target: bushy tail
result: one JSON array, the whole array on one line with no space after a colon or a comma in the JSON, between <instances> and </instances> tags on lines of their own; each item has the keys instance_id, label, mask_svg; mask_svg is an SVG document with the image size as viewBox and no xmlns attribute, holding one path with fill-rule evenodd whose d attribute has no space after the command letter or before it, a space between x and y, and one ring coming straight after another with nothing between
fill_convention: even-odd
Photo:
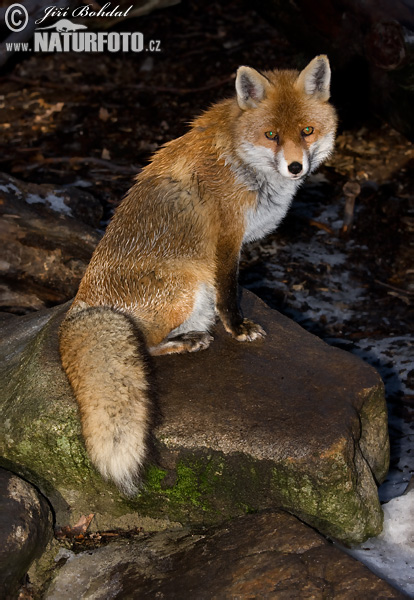
<instances>
[{"instance_id":1,"label":"bushy tail","mask_svg":"<svg viewBox=\"0 0 414 600\"><path fill-rule=\"evenodd\" d=\"M146 369L139 332L127 316L108 307L92 307L70 313L62 323L59 334L62 363L75 394L80 409L83 433L87 450L92 461L106 479L112 479L122 492L128 495L136 493L140 470L145 457L150 415Z\"/></svg>"}]
</instances>

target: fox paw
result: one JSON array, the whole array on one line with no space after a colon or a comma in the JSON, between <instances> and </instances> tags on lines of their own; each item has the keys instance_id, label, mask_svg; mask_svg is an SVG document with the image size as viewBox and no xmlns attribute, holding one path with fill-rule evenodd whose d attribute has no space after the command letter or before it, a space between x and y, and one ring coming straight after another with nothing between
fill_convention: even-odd
<instances>
[{"instance_id":1,"label":"fox paw","mask_svg":"<svg viewBox=\"0 0 414 600\"><path fill-rule=\"evenodd\" d=\"M242 323L237 327L233 333L233 337L239 341L252 341L266 337L266 333L261 326L248 319L244 319Z\"/></svg>"},{"instance_id":2,"label":"fox paw","mask_svg":"<svg viewBox=\"0 0 414 600\"><path fill-rule=\"evenodd\" d=\"M195 352L201 350L207 349L214 338L210 334L206 332L189 332L176 337L176 339L182 343L185 349L184 351L191 352Z\"/></svg>"},{"instance_id":3,"label":"fox paw","mask_svg":"<svg viewBox=\"0 0 414 600\"><path fill-rule=\"evenodd\" d=\"M153 356L157 356L169 354L176 354L190 352L194 352L208 348L213 338L208 332L197 332L193 331L177 335L175 337L167 338L162 342L156 346L149 348L149 353Z\"/></svg>"}]
</instances>

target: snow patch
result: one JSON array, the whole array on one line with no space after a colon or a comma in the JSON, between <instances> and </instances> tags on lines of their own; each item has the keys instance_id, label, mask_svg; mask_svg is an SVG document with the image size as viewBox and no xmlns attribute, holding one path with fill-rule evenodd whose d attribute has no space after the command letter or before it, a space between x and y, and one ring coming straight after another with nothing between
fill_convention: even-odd
<instances>
[{"instance_id":1,"label":"snow patch","mask_svg":"<svg viewBox=\"0 0 414 600\"><path fill-rule=\"evenodd\" d=\"M361 561L375 573L386 580L395 587L414 598L414 489L404 495L398 497L383 505L384 515L384 527L381 534L350 550L342 548L355 558Z\"/></svg>"},{"instance_id":2,"label":"snow patch","mask_svg":"<svg viewBox=\"0 0 414 600\"><path fill-rule=\"evenodd\" d=\"M72 216L72 212L70 207L65 204L64 198L55 194L50 193L44 198L43 198L37 194L31 194L33 193L27 195L25 199L28 204L33 204L40 203L45 204L54 211L71 216Z\"/></svg>"},{"instance_id":3,"label":"snow patch","mask_svg":"<svg viewBox=\"0 0 414 600\"><path fill-rule=\"evenodd\" d=\"M394 394L398 392L402 392L408 394L414 394L414 387L409 386L409 374L414 370L414 338L410 335L404 336L392 336L380 339L371 339L369 338L358 340L358 347L353 351L364 360L374 366L378 369L383 379L387 389L387 394Z\"/></svg>"},{"instance_id":4,"label":"snow patch","mask_svg":"<svg viewBox=\"0 0 414 600\"><path fill-rule=\"evenodd\" d=\"M0 184L0 191L2 191L8 193L12 192L19 197L23 196L22 195L21 191L15 185L11 183L5 184L7 185Z\"/></svg>"},{"instance_id":5,"label":"snow patch","mask_svg":"<svg viewBox=\"0 0 414 600\"><path fill-rule=\"evenodd\" d=\"M83 188L91 187L93 185L91 182L80 179L76 179L74 182L63 185L62 187L66 188L70 188L74 187Z\"/></svg>"}]
</instances>

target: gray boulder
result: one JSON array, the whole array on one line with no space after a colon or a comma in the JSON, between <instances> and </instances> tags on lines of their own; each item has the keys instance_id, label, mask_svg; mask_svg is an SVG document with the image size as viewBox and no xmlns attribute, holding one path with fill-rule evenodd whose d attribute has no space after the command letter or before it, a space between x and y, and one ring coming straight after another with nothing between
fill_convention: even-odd
<instances>
[{"instance_id":1,"label":"gray boulder","mask_svg":"<svg viewBox=\"0 0 414 600\"><path fill-rule=\"evenodd\" d=\"M0 597L4 599L14 599L25 575L33 561L40 556L53 534L52 521L52 514L47 502L34 487L14 474L0 468Z\"/></svg>"},{"instance_id":2,"label":"gray boulder","mask_svg":"<svg viewBox=\"0 0 414 600\"><path fill-rule=\"evenodd\" d=\"M153 448L141 493L132 500L124 499L112 484L103 481L90 463L84 449L76 404L59 361L57 331L68 305L26 316L7 319L1 329L0 451L2 462L35 483L49 499L55 509L58 526L76 522L81 514L95 513L94 527L101 530L117 527L141 526L144 517L153 519L152 526L158 528L170 522L216 524L228 518L269 507L283 507L325 534L346 542L359 542L380 532L382 527L382 513L377 494L377 483L383 480L388 468L389 452L386 409L382 382L376 371L352 355L328 346L285 317L267 307L251 293L243 292L243 312L262 325L268 334L263 342L243 344L233 340L218 324L214 332L215 340L208 351L194 354L160 357L152 362L156 383L156 419Z\"/></svg>"},{"instance_id":3,"label":"gray boulder","mask_svg":"<svg viewBox=\"0 0 414 600\"><path fill-rule=\"evenodd\" d=\"M38 185L21 181L9 175L0 173L0 232L2 243L2 252L0 262L0 309L22 314L68 300L74 296L93 251L101 236L96 230L102 215L102 206L92 195L84 190L73 187L61 188L47 184Z\"/></svg>"},{"instance_id":4,"label":"gray boulder","mask_svg":"<svg viewBox=\"0 0 414 600\"><path fill-rule=\"evenodd\" d=\"M331 598L375 600L404 598L405 596L374 575L365 567L327 542L324 538L292 516L280 511L270 512L243 517L209 531L196 533L186 530L158 533L152 536L141 536L131 541L118 543L76 555L66 553L68 560L58 573L45 595L45 600L112 599L138 598L180 600L187 598L202 600L239 598L312 599L319 600Z\"/></svg>"}]
</instances>

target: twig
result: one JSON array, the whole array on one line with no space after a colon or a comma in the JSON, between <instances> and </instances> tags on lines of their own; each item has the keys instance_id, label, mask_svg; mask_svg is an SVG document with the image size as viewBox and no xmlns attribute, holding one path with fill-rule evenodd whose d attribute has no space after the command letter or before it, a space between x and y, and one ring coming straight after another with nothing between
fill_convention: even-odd
<instances>
[{"instance_id":1,"label":"twig","mask_svg":"<svg viewBox=\"0 0 414 600\"><path fill-rule=\"evenodd\" d=\"M91 164L103 167L109 170L123 174L134 174L138 173L140 169L138 167L130 166L131 167L118 165L110 161L94 157L53 157L51 158L46 158L31 164L25 166L26 169L31 170L38 168L39 166L62 163L77 164Z\"/></svg>"},{"instance_id":2,"label":"twig","mask_svg":"<svg viewBox=\"0 0 414 600\"><path fill-rule=\"evenodd\" d=\"M103 86L93 85L81 85L77 86L75 83L71 82L63 83L37 80L25 78L12 74L4 76L0 80L1 81L9 80L13 82L20 83L24 85L38 88L41 87L53 89L63 89L74 88L78 91L85 91L83 92L92 91L101 92L107 89Z\"/></svg>"},{"instance_id":3,"label":"twig","mask_svg":"<svg viewBox=\"0 0 414 600\"><path fill-rule=\"evenodd\" d=\"M345 198L344 218L342 227L341 232L342 235L347 234L351 228L354 216L355 199L360 193L361 189L359 183L355 181L348 181L343 187L343 191Z\"/></svg>"},{"instance_id":4,"label":"twig","mask_svg":"<svg viewBox=\"0 0 414 600\"><path fill-rule=\"evenodd\" d=\"M327 225L318 221L311 219L310 218L309 223L310 225L316 227L325 231L331 235L333 235L335 234L334 230Z\"/></svg>"},{"instance_id":5,"label":"twig","mask_svg":"<svg viewBox=\"0 0 414 600\"><path fill-rule=\"evenodd\" d=\"M1 78L3 80L7 80L29 86L41 88L42 87L53 89L75 89L81 92L95 91L97 92L108 91L116 89L122 84L105 86L93 85L77 85L72 82L63 83L34 80L24 78L11 74ZM137 84L128 84L122 86L126 88L139 91L148 92L170 93L180 95L203 92L225 85L234 80L232 76L216 81L206 85L194 88L183 88Z\"/></svg>"},{"instance_id":6,"label":"twig","mask_svg":"<svg viewBox=\"0 0 414 600\"><path fill-rule=\"evenodd\" d=\"M402 289L392 285L386 283L379 280L375 279L375 283L390 289L398 293L405 295L414 295L414 292Z\"/></svg>"}]
</instances>

